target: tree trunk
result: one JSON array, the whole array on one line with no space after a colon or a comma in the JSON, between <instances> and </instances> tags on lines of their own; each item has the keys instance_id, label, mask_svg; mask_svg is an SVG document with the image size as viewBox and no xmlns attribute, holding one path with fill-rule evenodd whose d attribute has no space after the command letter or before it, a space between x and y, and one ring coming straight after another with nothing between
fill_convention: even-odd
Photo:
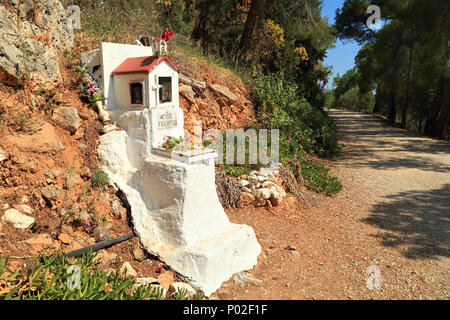
<instances>
[{"instance_id":1,"label":"tree trunk","mask_svg":"<svg viewBox=\"0 0 450 320\"><path fill-rule=\"evenodd\" d=\"M410 92L411 75L413 56L413 43L411 25L409 31L408 48L408 60L409 58L408 65L407 79L406 94L406 100L403 108L402 117L402 127L406 128L407 124L407 113L409 108Z\"/></svg>"},{"instance_id":2,"label":"tree trunk","mask_svg":"<svg viewBox=\"0 0 450 320\"><path fill-rule=\"evenodd\" d=\"M252 0L251 5L243 32L239 48L240 53L239 56L241 56L246 53L250 46L254 31L257 24L258 19L261 15L261 13L265 3L265 0Z\"/></svg>"},{"instance_id":3,"label":"tree trunk","mask_svg":"<svg viewBox=\"0 0 450 320\"><path fill-rule=\"evenodd\" d=\"M391 122L395 123L396 121L396 97L395 90L393 89L391 89L389 96L390 96L389 113L388 118Z\"/></svg>"},{"instance_id":4,"label":"tree trunk","mask_svg":"<svg viewBox=\"0 0 450 320\"><path fill-rule=\"evenodd\" d=\"M373 113L375 114L379 114L381 106L379 101L380 97L379 93L378 88L377 88L376 92L374 108L373 109Z\"/></svg>"},{"instance_id":5,"label":"tree trunk","mask_svg":"<svg viewBox=\"0 0 450 320\"><path fill-rule=\"evenodd\" d=\"M445 78L441 78L439 82L438 89L436 95L434 107L431 112L427 120L426 129L426 133L438 137L443 137L445 131L449 121L450 115L450 107L448 99L448 93L446 93L446 82Z\"/></svg>"}]
</instances>

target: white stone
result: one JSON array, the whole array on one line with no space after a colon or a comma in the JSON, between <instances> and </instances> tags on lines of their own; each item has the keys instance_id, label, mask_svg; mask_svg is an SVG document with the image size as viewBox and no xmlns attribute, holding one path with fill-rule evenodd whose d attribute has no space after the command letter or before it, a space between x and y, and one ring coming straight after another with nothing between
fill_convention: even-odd
<instances>
[{"instance_id":1,"label":"white stone","mask_svg":"<svg viewBox=\"0 0 450 320\"><path fill-rule=\"evenodd\" d=\"M274 185L276 184L271 181L264 181L266 182L262 183L262 187L265 188L270 188L276 186Z\"/></svg>"},{"instance_id":2,"label":"white stone","mask_svg":"<svg viewBox=\"0 0 450 320\"><path fill-rule=\"evenodd\" d=\"M268 178L265 176L258 176L258 181L261 183L265 182L265 180L266 182Z\"/></svg>"},{"instance_id":3,"label":"white stone","mask_svg":"<svg viewBox=\"0 0 450 320\"><path fill-rule=\"evenodd\" d=\"M159 280L157 278L151 277L147 277L149 278L137 278L136 281L136 285L139 286L152 285L159 284Z\"/></svg>"},{"instance_id":4,"label":"white stone","mask_svg":"<svg viewBox=\"0 0 450 320\"><path fill-rule=\"evenodd\" d=\"M116 130L116 126L112 124L108 124L104 126L103 125L102 132L103 133L105 134L110 132Z\"/></svg>"},{"instance_id":5,"label":"white stone","mask_svg":"<svg viewBox=\"0 0 450 320\"><path fill-rule=\"evenodd\" d=\"M35 223L35 219L26 215L23 214L17 210L13 209L8 209L5 213L2 218L2 221L12 223L15 228L24 230L30 227Z\"/></svg>"},{"instance_id":6,"label":"white stone","mask_svg":"<svg viewBox=\"0 0 450 320\"><path fill-rule=\"evenodd\" d=\"M121 274L122 273L125 271L126 271L126 275L135 277L137 276L137 272L134 269L129 262L125 262L120 269Z\"/></svg>"},{"instance_id":7,"label":"white stone","mask_svg":"<svg viewBox=\"0 0 450 320\"><path fill-rule=\"evenodd\" d=\"M250 184L250 182L246 180L240 180L240 182L239 182L241 186L241 187L245 188L246 187Z\"/></svg>"},{"instance_id":8,"label":"white stone","mask_svg":"<svg viewBox=\"0 0 450 320\"><path fill-rule=\"evenodd\" d=\"M268 200L271 196L270 190L267 188L260 188L262 189L258 189L255 191L255 195L257 199L261 199Z\"/></svg>"},{"instance_id":9,"label":"white stone","mask_svg":"<svg viewBox=\"0 0 450 320\"><path fill-rule=\"evenodd\" d=\"M31 215L32 213L33 215L34 210L27 205L23 204L21 205L19 205L15 206L15 208L23 213Z\"/></svg>"},{"instance_id":10,"label":"white stone","mask_svg":"<svg viewBox=\"0 0 450 320\"><path fill-rule=\"evenodd\" d=\"M7 159L7 155L5 151L0 148L0 163L1 163L5 160Z\"/></svg>"}]
</instances>

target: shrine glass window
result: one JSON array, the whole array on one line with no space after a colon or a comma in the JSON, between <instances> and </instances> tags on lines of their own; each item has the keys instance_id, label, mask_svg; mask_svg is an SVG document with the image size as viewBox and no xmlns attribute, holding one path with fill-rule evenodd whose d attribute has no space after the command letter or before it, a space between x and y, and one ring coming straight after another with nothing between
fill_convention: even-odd
<instances>
[{"instance_id":1,"label":"shrine glass window","mask_svg":"<svg viewBox=\"0 0 450 320\"><path fill-rule=\"evenodd\" d=\"M159 102L162 103L171 102L172 100L172 78L170 77L159 77L158 82L159 80Z\"/></svg>"},{"instance_id":2,"label":"shrine glass window","mask_svg":"<svg viewBox=\"0 0 450 320\"><path fill-rule=\"evenodd\" d=\"M132 82L134 83L130 83L130 87L131 103L133 105L143 105L144 103L144 87L142 82Z\"/></svg>"}]
</instances>

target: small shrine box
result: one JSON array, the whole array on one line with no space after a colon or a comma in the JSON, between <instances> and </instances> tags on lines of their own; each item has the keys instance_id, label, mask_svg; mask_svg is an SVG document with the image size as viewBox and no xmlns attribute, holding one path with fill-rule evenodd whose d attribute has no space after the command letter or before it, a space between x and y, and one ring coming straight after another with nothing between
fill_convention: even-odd
<instances>
[{"instance_id":1,"label":"small shrine box","mask_svg":"<svg viewBox=\"0 0 450 320\"><path fill-rule=\"evenodd\" d=\"M112 73L114 85L114 96L115 104L118 108L128 110L135 110L141 108L150 108L150 109L170 107L179 108L179 89L178 91L179 69L167 56L160 57L152 56L126 58Z\"/></svg>"}]
</instances>

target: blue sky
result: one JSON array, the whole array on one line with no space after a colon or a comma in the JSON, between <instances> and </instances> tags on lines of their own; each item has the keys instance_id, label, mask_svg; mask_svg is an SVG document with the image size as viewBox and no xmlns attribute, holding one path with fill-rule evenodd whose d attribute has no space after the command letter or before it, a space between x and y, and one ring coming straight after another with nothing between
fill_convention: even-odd
<instances>
[{"instance_id":1,"label":"blue sky","mask_svg":"<svg viewBox=\"0 0 450 320\"><path fill-rule=\"evenodd\" d=\"M331 77L328 86L330 89L333 83L332 79L339 73L341 75L354 66L354 59L359 51L359 49L362 47L352 40L351 42L347 41L345 43L338 39L335 44L335 48L329 49L327 52L327 56L324 62L326 66L332 66L333 75ZM341 8L346 0L323 0L322 9L322 16L328 16L330 25L334 24L335 13L336 9Z\"/></svg>"}]
</instances>

